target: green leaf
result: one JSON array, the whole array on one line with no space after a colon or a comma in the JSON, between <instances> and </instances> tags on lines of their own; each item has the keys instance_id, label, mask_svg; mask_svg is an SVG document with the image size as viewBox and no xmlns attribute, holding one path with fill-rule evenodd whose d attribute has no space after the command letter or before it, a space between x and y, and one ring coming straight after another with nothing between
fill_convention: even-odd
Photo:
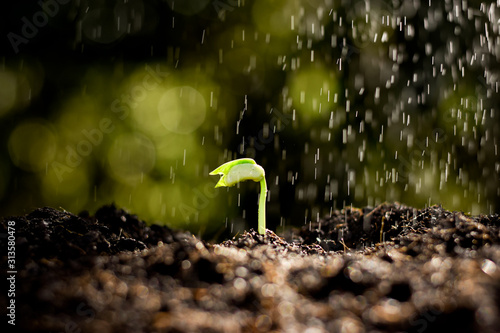
<instances>
[{"instance_id":1,"label":"green leaf","mask_svg":"<svg viewBox=\"0 0 500 333\"><path fill-rule=\"evenodd\" d=\"M222 176L218 182L215 187L227 187L234 186L236 183L247 180L252 180L256 182L260 181L265 177L265 173L263 168L257 164L253 159L247 158L242 158L225 163L220 166L211 172L210 171L210 175L216 175L218 174Z\"/></svg>"}]
</instances>

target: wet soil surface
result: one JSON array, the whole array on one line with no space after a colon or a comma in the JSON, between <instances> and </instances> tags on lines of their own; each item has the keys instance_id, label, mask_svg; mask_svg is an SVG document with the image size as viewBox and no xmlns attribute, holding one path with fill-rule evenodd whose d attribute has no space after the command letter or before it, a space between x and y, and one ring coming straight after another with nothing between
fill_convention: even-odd
<instances>
[{"instance_id":1,"label":"wet soil surface","mask_svg":"<svg viewBox=\"0 0 500 333\"><path fill-rule=\"evenodd\" d=\"M500 332L500 219L498 215L470 216L435 206L420 210L396 204L384 204L377 207L336 211L328 218L281 237L270 231L261 236L252 230L220 244L209 244L188 233L157 226L148 226L135 216L113 206L102 207L93 217L83 213L79 216L49 208L38 209L25 216L5 218L0 225L3 273L7 271L7 227L14 224L16 240L15 265L15 326L19 331L58 332L403 332ZM4 290L0 302L5 322L9 298Z\"/></svg>"}]
</instances>

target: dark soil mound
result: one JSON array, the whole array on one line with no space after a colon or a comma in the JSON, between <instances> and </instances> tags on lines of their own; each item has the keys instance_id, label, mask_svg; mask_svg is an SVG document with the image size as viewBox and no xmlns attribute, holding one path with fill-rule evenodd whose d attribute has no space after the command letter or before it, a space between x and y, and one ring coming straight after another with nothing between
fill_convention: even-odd
<instances>
[{"instance_id":1,"label":"dark soil mound","mask_svg":"<svg viewBox=\"0 0 500 333\"><path fill-rule=\"evenodd\" d=\"M330 218L306 227L285 239L270 231L261 236L252 230L221 244L207 244L188 233L157 226L148 226L136 217L112 206L102 207L93 217L83 213L79 216L49 208L38 209L25 216L2 219L1 233L16 236L15 261L4 251L1 260L16 296L4 292L0 304L3 310L15 301L15 328L25 331L62 332L400 332L500 332L500 216L468 216L458 212L450 212L436 206L420 210L395 204L384 204L375 208L355 209L334 212ZM1 246L6 250L8 237L0 237Z\"/></svg>"}]
</instances>

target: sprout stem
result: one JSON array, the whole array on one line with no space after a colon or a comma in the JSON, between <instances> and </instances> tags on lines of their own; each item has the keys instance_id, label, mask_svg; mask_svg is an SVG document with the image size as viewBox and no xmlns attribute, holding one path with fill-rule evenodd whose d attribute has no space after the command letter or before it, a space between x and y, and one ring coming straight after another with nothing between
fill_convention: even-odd
<instances>
[{"instance_id":1,"label":"sprout stem","mask_svg":"<svg viewBox=\"0 0 500 333\"><path fill-rule=\"evenodd\" d=\"M266 230L266 208L267 188L267 184L264 176L260 181L260 195L259 199L258 218L258 230L259 234L265 234Z\"/></svg>"}]
</instances>

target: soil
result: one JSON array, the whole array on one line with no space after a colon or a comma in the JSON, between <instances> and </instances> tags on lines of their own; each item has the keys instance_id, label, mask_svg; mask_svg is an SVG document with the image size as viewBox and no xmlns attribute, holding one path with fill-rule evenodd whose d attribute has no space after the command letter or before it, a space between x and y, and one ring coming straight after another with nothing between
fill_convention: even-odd
<instances>
[{"instance_id":1,"label":"soil","mask_svg":"<svg viewBox=\"0 0 500 333\"><path fill-rule=\"evenodd\" d=\"M269 230L262 236L251 230L233 239L217 244L207 243L188 233L154 225L148 226L137 217L113 206L102 207L92 217L87 213L77 215L49 208L40 208L25 216L4 218L1 223L2 267L7 267L7 243L8 225L13 226L16 238L15 261L15 298L2 291L0 299L4 320L9 320L7 306L15 299L15 329L27 332L312 332L500 332L500 221L498 215L469 216L460 212L450 212L438 206L421 209L386 203L375 208L351 209L333 212L329 218L306 226L281 237Z\"/></svg>"}]
</instances>

